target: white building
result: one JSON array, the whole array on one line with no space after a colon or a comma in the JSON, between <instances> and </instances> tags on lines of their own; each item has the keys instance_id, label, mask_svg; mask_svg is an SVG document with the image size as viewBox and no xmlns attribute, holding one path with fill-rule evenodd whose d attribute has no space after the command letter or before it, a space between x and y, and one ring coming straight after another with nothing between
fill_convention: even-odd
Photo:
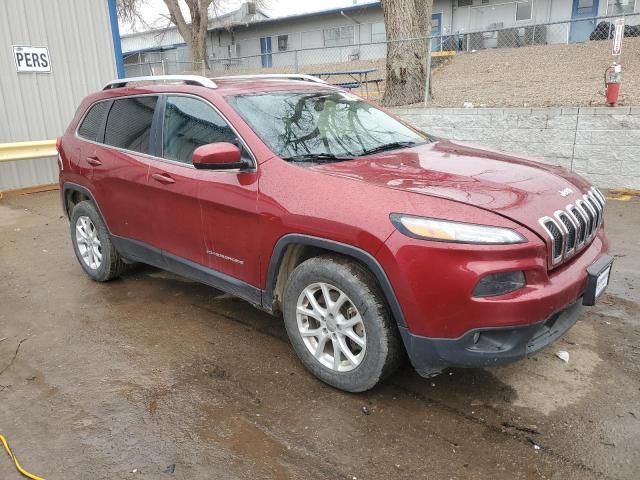
<instances>
[{"instance_id":1,"label":"white building","mask_svg":"<svg viewBox=\"0 0 640 480\"><path fill-rule=\"evenodd\" d=\"M317 63L343 62L356 59L385 57L384 44L372 45L386 40L381 4L377 1L340 8L271 19L251 3L245 3L236 11L214 20L210 24L208 43L209 62L211 66L229 69L240 64L249 68L290 66ZM432 22L434 39L432 46L434 50L460 50L531 44L581 42L588 40L599 20L595 18L640 12L640 0L434 0ZM189 62L189 52L175 27L126 35L122 37L122 48L126 65L166 60L171 61L164 68L175 68L175 61ZM640 15L631 15L627 20L627 24L640 24ZM152 63L147 67L160 74L161 63Z\"/></svg>"}]
</instances>

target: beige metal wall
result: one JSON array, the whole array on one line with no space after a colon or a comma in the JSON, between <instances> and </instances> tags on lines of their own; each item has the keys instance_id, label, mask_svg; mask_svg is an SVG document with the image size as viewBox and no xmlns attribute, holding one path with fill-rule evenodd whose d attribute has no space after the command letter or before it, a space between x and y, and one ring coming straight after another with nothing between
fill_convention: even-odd
<instances>
[{"instance_id":1,"label":"beige metal wall","mask_svg":"<svg viewBox=\"0 0 640 480\"><path fill-rule=\"evenodd\" d=\"M60 136L66 128L82 98L116 76L116 69L107 0L0 0L0 143L47 140ZM55 158L0 162L0 191L57 182L57 168ZM17 73L12 50L12 45L48 46L52 73Z\"/></svg>"}]
</instances>

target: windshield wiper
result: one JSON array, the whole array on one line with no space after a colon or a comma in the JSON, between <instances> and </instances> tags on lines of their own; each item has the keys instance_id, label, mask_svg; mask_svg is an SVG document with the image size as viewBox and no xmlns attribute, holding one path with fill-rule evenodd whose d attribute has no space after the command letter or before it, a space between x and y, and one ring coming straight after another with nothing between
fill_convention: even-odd
<instances>
[{"instance_id":1,"label":"windshield wiper","mask_svg":"<svg viewBox=\"0 0 640 480\"><path fill-rule=\"evenodd\" d=\"M374 148L367 150L363 151L360 156L370 155L387 151L396 149L409 147L413 146L418 145L419 142L411 141L401 141L397 142L393 142L388 144L384 144Z\"/></svg>"},{"instance_id":2,"label":"windshield wiper","mask_svg":"<svg viewBox=\"0 0 640 480\"><path fill-rule=\"evenodd\" d=\"M284 160L294 162L306 162L311 163L332 162L345 160L349 160L353 157L345 157L337 156L332 154L324 153L313 154L312 152L308 154L304 154L296 155L288 157L283 157Z\"/></svg>"}]
</instances>

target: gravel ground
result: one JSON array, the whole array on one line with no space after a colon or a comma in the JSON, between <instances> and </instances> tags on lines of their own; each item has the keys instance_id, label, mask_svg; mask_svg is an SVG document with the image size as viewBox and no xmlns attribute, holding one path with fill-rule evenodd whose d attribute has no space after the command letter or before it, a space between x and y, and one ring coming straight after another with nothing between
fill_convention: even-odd
<instances>
[{"instance_id":1,"label":"gravel ground","mask_svg":"<svg viewBox=\"0 0 640 480\"><path fill-rule=\"evenodd\" d=\"M474 53L458 55L451 61L435 69L433 73L433 106L450 107L463 107L463 102L471 102L476 106L499 107L596 106L604 106L604 69L613 62L610 41L594 41L580 44L534 46L519 48L508 48L481 50ZM622 68L622 81L619 105L640 105L640 38L626 38L623 43Z\"/></svg>"},{"instance_id":2,"label":"gravel ground","mask_svg":"<svg viewBox=\"0 0 640 480\"><path fill-rule=\"evenodd\" d=\"M422 379L407 365L385 383L364 394L346 394L322 384L303 369L290 348L282 322L216 290L152 268L141 267L106 285L93 282L81 270L71 250L68 221L62 216L58 191L4 199L0 203L0 334L0 352L0 433L6 436L24 468L49 480L78 479L346 479L420 479L573 480L606 479L637 480L640 469L640 358L639 345L640 199L608 202L607 226L617 259L608 293L555 345L527 360L496 369L453 370L431 380ZM0 480L22 479L5 454L0 454ZM560 349L571 353L568 365L553 355Z\"/></svg>"}]
</instances>

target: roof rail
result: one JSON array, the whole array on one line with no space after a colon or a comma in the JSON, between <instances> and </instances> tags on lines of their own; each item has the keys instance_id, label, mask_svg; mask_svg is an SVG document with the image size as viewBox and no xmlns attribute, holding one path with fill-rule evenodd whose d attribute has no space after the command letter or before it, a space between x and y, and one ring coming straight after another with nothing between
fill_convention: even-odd
<instances>
[{"instance_id":1,"label":"roof rail","mask_svg":"<svg viewBox=\"0 0 640 480\"><path fill-rule=\"evenodd\" d=\"M157 76L150 76L132 77L113 80L107 83L102 90L106 90L110 89L123 87L130 83L137 82L183 82L188 85L196 85L214 89L218 87L212 80L202 76L194 75L159 75Z\"/></svg>"},{"instance_id":2,"label":"roof rail","mask_svg":"<svg viewBox=\"0 0 640 480\"><path fill-rule=\"evenodd\" d=\"M283 79L305 81L326 84L327 82L315 76L310 75L306 74L277 74L261 74L239 75L213 77L214 80L239 80L248 79L246 80L255 79Z\"/></svg>"}]
</instances>

